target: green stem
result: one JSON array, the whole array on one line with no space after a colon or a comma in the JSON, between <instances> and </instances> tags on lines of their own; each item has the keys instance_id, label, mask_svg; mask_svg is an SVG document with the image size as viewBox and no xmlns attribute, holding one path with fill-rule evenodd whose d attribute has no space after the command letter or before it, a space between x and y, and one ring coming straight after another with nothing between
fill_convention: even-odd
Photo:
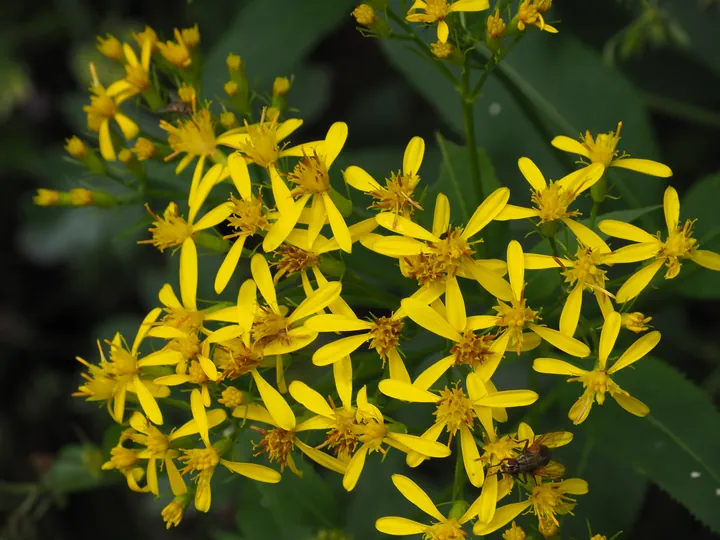
<instances>
[{"instance_id":1,"label":"green stem","mask_svg":"<svg viewBox=\"0 0 720 540\"><path fill-rule=\"evenodd\" d=\"M720 112L710 110L670 98L649 93L643 93L642 95L648 107L655 110L672 117L702 125L714 128L720 128Z\"/></svg>"},{"instance_id":2,"label":"green stem","mask_svg":"<svg viewBox=\"0 0 720 540\"><path fill-rule=\"evenodd\" d=\"M595 225L599 210L599 208L601 203L597 201L593 201L593 204L591 210L590 219L590 223L589 225L590 229L593 229Z\"/></svg>"},{"instance_id":3,"label":"green stem","mask_svg":"<svg viewBox=\"0 0 720 540\"><path fill-rule=\"evenodd\" d=\"M478 203L482 200L484 193L477 150L477 146L474 122L474 106L473 108L474 97L470 90L470 75L471 71L470 60L470 55L466 54L462 72L460 92L465 133L470 166L471 178L474 192Z\"/></svg>"},{"instance_id":4,"label":"green stem","mask_svg":"<svg viewBox=\"0 0 720 540\"><path fill-rule=\"evenodd\" d=\"M463 464L460 438L459 435L456 439L457 447L457 454L455 468L453 489L452 492L452 500L455 501L463 500L463 488L466 477Z\"/></svg>"}]
</instances>

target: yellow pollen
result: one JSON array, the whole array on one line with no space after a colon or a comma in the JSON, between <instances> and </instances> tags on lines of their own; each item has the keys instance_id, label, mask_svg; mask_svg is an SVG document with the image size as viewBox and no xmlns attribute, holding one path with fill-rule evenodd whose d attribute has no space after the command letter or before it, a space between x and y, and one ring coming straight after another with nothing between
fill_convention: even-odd
<instances>
[{"instance_id":1,"label":"yellow pollen","mask_svg":"<svg viewBox=\"0 0 720 540\"><path fill-rule=\"evenodd\" d=\"M379 451L385 453L381 447L382 443L388 432L388 428L384 424L371 419L367 424L363 425L358 431L360 432L359 439L362 442L369 445L371 451Z\"/></svg>"},{"instance_id":2,"label":"yellow pollen","mask_svg":"<svg viewBox=\"0 0 720 540\"><path fill-rule=\"evenodd\" d=\"M513 300L511 306L499 300L499 305L493 308L498 314L499 320L496 326L505 326L510 334L510 345L515 344L517 353L520 354L523 341L523 332L527 323L538 322L540 319L537 312L526 306L526 299L519 301Z\"/></svg>"},{"instance_id":3,"label":"yellow pollen","mask_svg":"<svg viewBox=\"0 0 720 540\"><path fill-rule=\"evenodd\" d=\"M622 126L622 122L618 122L617 132L610 132L597 135L594 139L588 130L582 140L589 153L589 158L592 163L601 163L607 167L614 160L618 153L616 148L620 138L620 131Z\"/></svg>"},{"instance_id":4,"label":"yellow pollen","mask_svg":"<svg viewBox=\"0 0 720 540\"><path fill-rule=\"evenodd\" d=\"M380 317L374 321L373 326L369 332L372 338L369 345L370 348L374 348L383 360L384 362L389 352L398 346L400 336L404 327L404 323L402 319L391 317Z\"/></svg>"},{"instance_id":5,"label":"yellow pollen","mask_svg":"<svg viewBox=\"0 0 720 540\"><path fill-rule=\"evenodd\" d=\"M249 158L255 163L262 167L266 167L273 163L278 159L280 150L277 138L277 117L271 119L269 122L265 120L266 109L263 109L259 123L254 125L245 124L247 129L248 137L244 142L239 142L237 146L239 151Z\"/></svg>"},{"instance_id":6,"label":"yellow pollen","mask_svg":"<svg viewBox=\"0 0 720 540\"><path fill-rule=\"evenodd\" d=\"M423 540L463 540L467 535L462 529L461 525L456 519L451 519L446 521L432 525L423 535Z\"/></svg>"},{"instance_id":7,"label":"yellow pollen","mask_svg":"<svg viewBox=\"0 0 720 540\"><path fill-rule=\"evenodd\" d=\"M255 234L257 230L267 230L269 227L269 222L264 213L264 209L260 193L257 198L251 198L250 200L238 199L231 195L230 200L233 205L231 214L227 219L229 225L237 231L224 237L227 239L243 235L251 235Z\"/></svg>"},{"instance_id":8,"label":"yellow pollen","mask_svg":"<svg viewBox=\"0 0 720 540\"><path fill-rule=\"evenodd\" d=\"M340 460L344 460L350 457L354 453L359 441L352 427L356 424L354 412L347 411L343 409L335 409L335 425L327 434L327 441L321 446L326 446L333 451Z\"/></svg>"},{"instance_id":9,"label":"yellow pollen","mask_svg":"<svg viewBox=\"0 0 720 540\"><path fill-rule=\"evenodd\" d=\"M241 339L237 338L231 340L225 341L214 349L213 360L217 366L222 371L224 379L232 380L249 373L260 365L262 358L252 350L245 346ZM230 400L231 398L223 393L223 398Z\"/></svg>"},{"instance_id":10,"label":"yellow pollen","mask_svg":"<svg viewBox=\"0 0 720 540\"><path fill-rule=\"evenodd\" d=\"M134 466L139 461L136 451L120 446L116 446L111 449L110 453L111 457L110 460L115 467L120 470L128 469Z\"/></svg>"},{"instance_id":11,"label":"yellow pollen","mask_svg":"<svg viewBox=\"0 0 720 540\"><path fill-rule=\"evenodd\" d=\"M522 528L517 526L513 520L511 528L505 531L502 536L503 540L526 540L526 535Z\"/></svg>"},{"instance_id":12,"label":"yellow pollen","mask_svg":"<svg viewBox=\"0 0 720 540\"><path fill-rule=\"evenodd\" d=\"M434 21L439 20L443 20L447 17L450 12L450 7L446 0L427 0L425 10L428 17Z\"/></svg>"},{"instance_id":13,"label":"yellow pollen","mask_svg":"<svg viewBox=\"0 0 720 540\"><path fill-rule=\"evenodd\" d=\"M197 449L183 449L182 451L184 455L180 456L178 460L185 462L185 468L181 471L184 475L188 472L213 470L218 464L220 460L220 453L216 448L212 447L211 448Z\"/></svg>"},{"instance_id":14,"label":"yellow pollen","mask_svg":"<svg viewBox=\"0 0 720 540\"><path fill-rule=\"evenodd\" d=\"M277 340L285 343L291 342L287 335L288 329L288 323L285 316L274 312L270 309L266 307L261 307L255 321L252 326L251 333L254 342L262 346L266 345Z\"/></svg>"},{"instance_id":15,"label":"yellow pollen","mask_svg":"<svg viewBox=\"0 0 720 540\"><path fill-rule=\"evenodd\" d=\"M264 435L262 439L258 444L253 443L253 448L258 451L253 455L257 456L266 453L270 462L278 462L281 472L288 465L296 434L292 431L288 431L278 428L271 430L267 430L254 426L250 427Z\"/></svg>"},{"instance_id":16,"label":"yellow pollen","mask_svg":"<svg viewBox=\"0 0 720 540\"><path fill-rule=\"evenodd\" d=\"M422 207L412 198L414 190L417 186L420 180L419 175L404 175L398 171L385 180L386 185L378 190L369 192L370 195L376 200L371 204L370 208L376 208L382 210L390 211L407 216L412 213L414 209L422 210Z\"/></svg>"},{"instance_id":17,"label":"yellow pollen","mask_svg":"<svg viewBox=\"0 0 720 540\"><path fill-rule=\"evenodd\" d=\"M184 240L192 236L193 232L192 226L187 223L179 214L177 203L171 202L166 209L161 217L153 213L147 204L146 206L147 210L154 219L152 226L148 230L152 235L152 239L137 242L143 244L152 244L161 252L168 248L178 246L182 244Z\"/></svg>"},{"instance_id":18,"label":"yellow pollen","mask_svg":"<svg viewBox=\"0 0 720 540\"><path fill-rule=\"evenodd\" d=\"M456 365L461 365L465 364L477 368L492 358L493 354L490 349L493 342L493 335L479 335L472 331L466 331L463 335L462 340L454 345L450 350L450 354L454 355Z\"/></svg>"},{"instance_id":19,"label":"yellow pollen","mask_svg":"<svg viewBox=\"0 0 720 540\"><path fill-rule=\"evenodd\" d=\"M576 257L572 267L564 269L562 273L565 277L566 282L572 285L577 282L584 288L590 290L594 290L597 288L604 288L605 284L605 276L606 272L598 267L601 263L601 255L598 251L588 247L580 246L577 251Z\"/></svg>"},{"instance_id":20,"label":"yellow pollen","mask_svg":"<svg viewBox=\"0 0 720 540\"><path fill-rule=\"evenodd\" d=\"M481 460L488 465L496 465L505 459L515 457L517 453L516 450L518 444L516 440L509 436L504 436L492 442L485 442L483 455L481 456Z\"/></svg>"},{"instance_id":21,"label":"yellow pollen","mask_svg":"<svg viewBox=\"0 0 720 540\"><path fill-rule=\"evenodd\" d=\"M568 206L574 202L578 193L568 191L556 182L550 182L546 188L541 191L533 191L531 199L537 210L542 223L554 221L562 218L580 215L579 211L568 211Z\"/></svg>"},{"instance_id":22,"label":"yellow pollen","mask_svg":"<svg viewBox=\"0 0 720 540\"><path fill-rule=\"evenodd\" d=\"M666 265L668 269L665 275L665 279L672 279L677 276L680 271L682 264L679 260L692 257L693 251L698 247L696 239L692 237L694 221L687 220L684 225L677 227L674 231L670 232L667 238L658 251L657 258L666 259Z\"/></svg>"},{"instance_id":23,"label":"yellow pollen","mask_svg":"<svg viewBox=\"0 0 720 540\"><path fill-rule=\"evenodd\" d=\"M153 426L149 425L145 445L150 452L156 456L164 456L169 446L169 441L167 436L163 434L160 430Z\"/></svg>"},{"instance_id":24,"label":"yellow pollen","mask_svg":"<svg viewBox=\"0 0 720 540\"><path fill-rule=\"evenodd\" d=\"M168 161L181 153L185 153L192 156L199 156L203 155L212 156L216 151L216 139L214 131L214 126L211 114L208 109L202 109L188 119L179 121L177 127L163 120L160 121L160 127L169 133L168 142L174 152L164 159Z\"/></svg>"},{"instance_id":25,"label":"yellow pollen","mask_svg":"<svg viewBox=\"0 0 720 540\"><path fill-rule=\"evenodd\" d=\"M315 253L306 251L295 246L284 244L278 248L281 258L278 262L274 264L278 269L275 278L276 281L284 275L290 276L294 274L317 266L319 261L319 256Z\"/></svg>"},{"instance_id":26,"label":"yellow pollen","mask_svg":"<svg viewBox=\"0 0 720 540\"><path fill-rule=\"evenodd\" d=\"M468 242L462 236L462 229L456 228L443 234L440 241L427 243L428 251L420 254L404 258L406 265L406 273L410 278L415 279L422 285L429 283L444 277L454 277L459 266L464 262L472 257L473 250Z\"/></svg>"},{"instance_id":27,"label":"yellow pollen","mask_svg":"<svg viewBox=\"0 0 720 540\"><path fill-rule=\"evenodd\" d=\"M293 196L307 194L320 194L328 192L330 187L328 170L323 159L316 153L310 156L304 156L295 166L292 172L287 175L288 180L298 185L291 192Z\"/></svg>"},{"instance_id":28,"label":"yellow pollen","mask_svg":"<svg viewBox=\"0 0 720 540\"><path fill-rule=\"evenodd\" d=\"M463 424L472 429L474 423L472 403L461 388L456 386L451 389L447 387L440 391L441 400L437 402L437 410L433 413L436 417L437 422L445 424L447 430L450 434L450 442L457 431Z\"/></svg>"},{"instance_id":29,"label":"yellow pollen","mask_svg":"<svg viewBox=\"0 0 720 540\"><path fill-rule=\"evenodd\" d=\"M108 366L108 370L114 371L114 374L118 376L131 376L139 373L135 356L123 347L107 342L110 346L110 356L111 362Z\"/></svg>"}]
</instances>

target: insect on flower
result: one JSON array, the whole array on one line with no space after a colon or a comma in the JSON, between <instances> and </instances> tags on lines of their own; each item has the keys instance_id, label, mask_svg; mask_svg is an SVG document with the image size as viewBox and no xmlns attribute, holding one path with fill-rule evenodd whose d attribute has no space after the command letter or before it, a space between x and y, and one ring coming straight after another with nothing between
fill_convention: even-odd
<instances>
[{"instance_id":1,"label":"insect on flower","mask_svg":"<svg viewBox=\"0 0 720 540\"><path fill-rule=\"evenodd\" d=\"M519 445L524 442L524 447L515 458L505 458L499 465L501 472L516 478L523 477L523 482L527 483L527 476L550 478L561 478L565 473L565 467L561 464L552 460L552 454L550 448L557 445L556 443L566 438L566 432L552 432L535 437L532 441L528 439L518 441Z\"/></svg>"}]
</instances>

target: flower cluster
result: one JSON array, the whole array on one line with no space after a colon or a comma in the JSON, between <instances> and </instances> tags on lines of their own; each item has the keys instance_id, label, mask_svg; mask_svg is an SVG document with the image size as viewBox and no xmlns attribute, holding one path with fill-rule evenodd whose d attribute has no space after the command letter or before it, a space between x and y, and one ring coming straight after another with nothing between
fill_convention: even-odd
<instances>
[{"instance_id":1,"label":"flower cluster","mask_svg":"<svg viewBox=\"0 0 720 540\"><path fill-rule=\"evenodd\" d=\"M409 470L429 459L459 458L475 500L444 515L414 480L396 473L391 479L401 494L431 518L426 524L395 516L380 518L375 525L382 533L445 540L463 538L469 525L477 536L503 528L524 511L536 515L541 534L551 537L589 485L580 478L563 478L564 468L548 458L547 450L572 442L569 431L536 435L528 424L499 429L508 419L507 408L531 406L540 396L529 389L498 389L492 378L506 358L543 346L566 359L535 358L531 367L541 373L563 375L583 384L584 391L568 415L574 424L582 423L607 394L631 414L644 417L650 409L614 382L619 372L648 354L660 341L660 332L647 332L650 318L628 308L664 264L666 280L678 276L684 259L720 271L720 255L700 249L692 233L692 221L681 222L677 192L668 186L664 200L666 237L617 220L601 220L596 229L582 221L576 203L615 166L663 178L673 174L667 165L618 153L619 131L576 139L560 136L551 141L557 148L583 156L579 168L557 181L548 180L528 157L519 158L518 169L530 185L530 193L513 193L504 186L488 194L464 224L457 221L446 195L438 192L429 210L420 185L425 143L419 136L409 140L398 170L379 180L357 165L340 170L336 163L350 134L344 121L330 125L323 140L303 141L295 137L303 119L286 116L289 79L277 79L266 107L255 103L241 59L232 53L227 60L229 79L222 114L198 96L199 32L197 27L175 31L174 41L161 42L151 28L133 36L137 45L99 37L99 51L125 66L127 77L104 87L94 67L87 127L97 133L99 153L75 137L68 141L68 151L79 161L99 171L117 158L143 183L145 161L179 159L177 173L196 162L184 194L153 216L146 243L179 260L177 284L167 283L158 291L157 304L142 321L130 346L120 333L99 346L96 363L77 358L88 369L75 395L105 404L111 419L124 427L105 467L123 473L130 490L171 497L161 515L169 527L178 525L191 502L202 513L211 509L213 477L219 467L259 482L276 483L286 474L301 474L297 459L306 459L341 476L345 490L355 489L367 461L394 449L404 454ZM373 309L373 317L365 317L344 291L352 266L343 273L345 254L371 251L396 261L399 272L416 287L392 309ZM518 240L510 240L501 258L488 258L480 243L490 222L526 219L551 241L553 255L525 251ZM448 43L454 13L487 9L487 0L417 0L407 20L437 25L439 43ZM565 284L558 327L549 326L542 309L526 291L526 272L556 272ZM403 352L403 344L424 330L445 340L444 356L430 365ZM140 95L148 108L171 116L158 122L168 141L153 139L140 128L123 106ZM396 402L433 404L432 416L417 409L427 428L413 433L383 412ZM523 0L509 26L522 32L528 24L553 33L542 17L551 1ZM183 82L171 104L149 74L152 67ZM329 376L330 385L288 376L290 365L304 363ZM370 211L352 212L340 190L340 175ZM362 347L379 358L377 371L356 377ZM610 267L649 261L627 277L611 281L606 275ZM598 341L581 318L598 304L602 328ZM223 253L216 274L201 273L198 256ZM622 329L644 334L620 354L613 350ZM211 283L218 296L228 290L236 301L197 297L200 283ZM490 300L482 309L465 299L476 284ZM242 434L253 438L254 456L240 459ZM505 26L497 12L487 33L501 39ZM525 493L518 502L502 504L517 483ZM609 246L599 233L631 244ZM421 226L419 216L431 210L432 225ZM357 8L354 17L371 19L370 12ZM571 240L566 247L558 239L563 228ZM53 199L41 192L38 205ZM582 304L586 291L596 300Z\"/></svg>"}]
</instances>

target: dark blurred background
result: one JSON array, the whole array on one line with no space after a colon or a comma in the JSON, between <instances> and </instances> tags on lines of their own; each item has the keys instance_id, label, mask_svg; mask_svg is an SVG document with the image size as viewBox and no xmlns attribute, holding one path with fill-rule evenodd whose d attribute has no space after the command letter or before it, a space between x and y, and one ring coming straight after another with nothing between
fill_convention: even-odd
<instances>
[{"instance_id":1,"label":"dark blurred background","mask_svg":"<svg viewBox=\"0 0 720 540\"><path fill-rule=\"evenodd\" d=\"M116 328L132 328L149 304L165 270L165 259L150 248L136 246L137 223L114 223L100 211L32 207L31 198L36 187L72 188L78 170L63 160L63 138L86 134L81 106L87 99L87 60L92 59L96 35L108 32L129 40L129 30L148 24L168 39L173 28L199 23L205 53L220 41L233 46L233 30L243 9L254 13L258 1L145 2L122 0L40 0L4 4L0 27L0 218L4 237L0 255L0 538L164 538L241 538L230 506L211 519L189 514L180 528L165 534L158 506L128 491L119 475L93 483L85 471L105 459L96 448L107 449L114 441L104 440L108 419L100 410L70 395L81 381L75 355L95 359L95 340L109 338ZM651 126L650 156L634 149L629 127L624 148L638 157L659 157L676 172L671 181L683 197L720 168L720 18L717 1L680 0L660 3L651 19L643 7L632 2L590 0L582 2L556 1L550 19L559 21L560 39L571 40L613 72L633 86ZM436 130L461 145L462 135L443 112L429 102L427 93L398 69L399 56L374 39L361 38L350 15L353 3L328 1L339 14L321 28L298 62L277 75L294 75L306 84L289 98L306 120L302 138L320 138L332 121L343 119L350 124L349 154L382 171L397 168L404 145L412 135L423 135L431 146ZM715 279L682 282L658 303L645 306L665 335L662 356L717 399L720 388L720 339L717 334L720 291ZM656 486L644 485L631 504L637 506L637 517L627 521L623 538L712 538L712 533ZM563 95L580 93L592 75L580 63L570 67L558 56L566 79L554 80L557 67L547 66L546 83ZM501 182L521 186L517 173L506 165L532 146L519 131L516 146L504 149L510 157L495 165ZM574 118L578 130L611 131L622 117L612 113L618 96L608 93L602 124L586 125ZM707 207L705 222L717 228L718 181L692 196ZM36 483L60 460L66 488L50 494ZM292 46L292 39L267 18L253 23L272 37L274 51ZM429 149L422 177L434 182L439 170L438 151ZM656 202L664 180L637 176L630 181L654 186ZM235 53L259 58L259 52L230 47ZM495 135L480 124L481 143ZM277 11L298 2L270 1ZM376 537L371 528L361 538ZM307 9L322 5L314 0Z\"/></svg>"}]
</instances>

